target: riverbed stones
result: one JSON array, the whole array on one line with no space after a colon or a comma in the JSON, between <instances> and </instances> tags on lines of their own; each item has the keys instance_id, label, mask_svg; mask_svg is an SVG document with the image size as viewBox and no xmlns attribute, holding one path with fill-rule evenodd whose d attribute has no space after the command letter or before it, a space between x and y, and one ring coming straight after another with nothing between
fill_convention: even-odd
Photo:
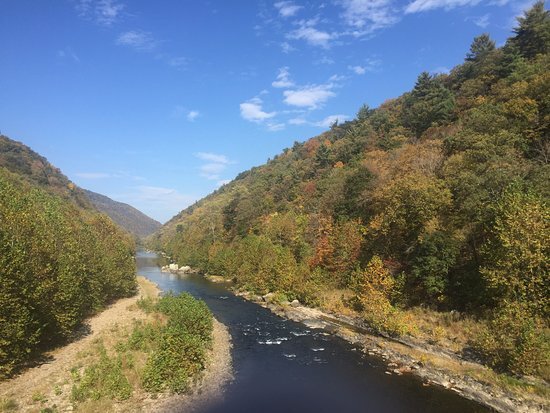
<instances>
[{"instance_id":1,"label":"riverbed stones","mask_svg":"<svg viewBox=\"0 0 550 413\"><path fill-rule=\"evenodd\" d=\"M300 302L296 299L294 299L291 303L290 301L290 306L292 307L296 307L300 306Z\"/></svg>"}]
</instances>

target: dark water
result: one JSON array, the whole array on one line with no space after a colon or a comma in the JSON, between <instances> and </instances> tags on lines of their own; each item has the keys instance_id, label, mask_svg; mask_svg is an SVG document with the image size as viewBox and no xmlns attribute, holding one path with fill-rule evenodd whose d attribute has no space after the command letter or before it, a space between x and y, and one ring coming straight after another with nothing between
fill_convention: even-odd
<instances>
[{"instance_id":1,"label":"dark water","mask_svg":"<svg viewBox=\"0 0 550 413\"><path fill-rule=\"evenodd\" d=\"M424 387L420 380L410 375L397 376L385 374L385 364L377 358L362 354L359 350L343 340L319 330L308 329L302 324L282 319L268 310L233 295L224 287L206 280L200 275L177 275L160 272L155 254L140 252L137 257L138 272L158 284L163 291L188 292L205 301L217 318L229 328L233 343L233 364L235 380L226 387L225 398L219 405L208 409L209 413L257 412L262 413L310 412L314 413L404 412L443 412L448 413L489 412L486 408L462 398L451 392L434 387Z\"/></svg>"}]
</instances>

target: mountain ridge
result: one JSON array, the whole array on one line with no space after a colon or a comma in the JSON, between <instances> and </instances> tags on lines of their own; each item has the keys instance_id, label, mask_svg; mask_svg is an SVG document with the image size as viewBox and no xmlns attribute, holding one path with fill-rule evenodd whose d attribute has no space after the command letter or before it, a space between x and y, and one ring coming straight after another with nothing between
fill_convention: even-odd
<instances>
[{"instance_id":1,"label":"mountain ridge","mask_svg":"<svg viewBox=\"0 0 550 413\"><path fill-rule=\"evenodd\" d=\"M142 212L128 204L114 200L104 195L85 189L84 192L96 208L110 217L113 221L126 230L140 238L146 237L159 229L162 225L161 223L148 216Z\"/></svg>"}]
</instances>

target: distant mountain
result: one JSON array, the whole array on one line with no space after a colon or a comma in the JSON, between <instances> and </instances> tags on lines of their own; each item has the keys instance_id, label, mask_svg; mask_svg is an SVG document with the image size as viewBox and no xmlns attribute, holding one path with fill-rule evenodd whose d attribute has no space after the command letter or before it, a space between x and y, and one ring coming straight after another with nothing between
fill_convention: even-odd
<instances>
[{"instance_id":1,"label":"distant mountain","mask_svg":"<svg viewBox=\"0 0 550 413\"><path fill-rule=\"evenodd\" d=\"M145 237L155 232L161 227L161 223L149 217L135 208L127 204L115 201L108 197L85 189L84 192L98 210L106 214L117 224L129 232L139 237Z\"/></svg>"}]
</instances>

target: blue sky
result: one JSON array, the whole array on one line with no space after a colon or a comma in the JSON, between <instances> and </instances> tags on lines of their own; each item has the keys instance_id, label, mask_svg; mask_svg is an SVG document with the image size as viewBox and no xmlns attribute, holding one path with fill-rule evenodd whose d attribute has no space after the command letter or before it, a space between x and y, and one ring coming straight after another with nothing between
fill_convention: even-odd
<instances>
[{"instance_id":1,"label":"blue sky","mask_svg":"<svg viewBox=\"0 0 550 413\"><path fill-rule=\"evenodd\" d=\"M335 119L351 119L364 102L373 107L410 89L420 71L443 72L462 62L473 37L487 31L500 46L511 33L517 15L533 2L501 0L361 0L285 1L212 0L208 1L72 0L0 0L0 131L45 156L78 185L128 203L162 222L242 172L265 161L287 147L323 132Z\"/></svg>"}]
</instances>

